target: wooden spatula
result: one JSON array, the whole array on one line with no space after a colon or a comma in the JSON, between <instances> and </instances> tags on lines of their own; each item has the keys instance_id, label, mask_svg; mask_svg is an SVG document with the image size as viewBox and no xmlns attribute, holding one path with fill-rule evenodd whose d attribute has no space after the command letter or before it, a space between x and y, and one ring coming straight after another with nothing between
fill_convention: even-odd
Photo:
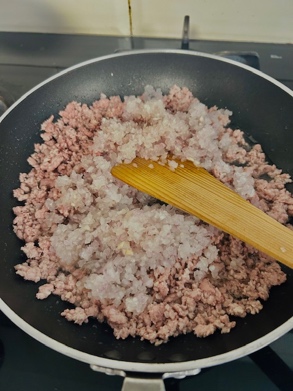
<instances>
[{"instance_id":1,"label":"wooden spatula","mask_svg":"<svg viewBox=\"0 0 293 391\"><path fill-rule=\"evenodd\" d=\"M254 206L223 184L204 169L196 167L193 163L188 161L179 164L175 171L171 171L168 166L164 166L156 162L136 157L131 164L121 164L112 168L112 175L126 183L152 196L187 212L247 243L278 260L293 269L293 231L287 228Z\"/></svg>"}]
</instances>

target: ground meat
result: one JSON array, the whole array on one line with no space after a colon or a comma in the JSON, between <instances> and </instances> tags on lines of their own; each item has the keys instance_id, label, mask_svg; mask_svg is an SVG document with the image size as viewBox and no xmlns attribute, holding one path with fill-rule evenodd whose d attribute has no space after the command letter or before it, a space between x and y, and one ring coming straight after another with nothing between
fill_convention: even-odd
<instances>
[{"instance_id":1,"label":"ground meat","mask_svg":"<svg viewBox=\"0 0 293 391\"><path fill-rule=\"evenodd\" d=\"M190 93L187 88L173 87L167 95L148 86L141 97L107 98L104 94L90 106L73 102L69 103L57 119L51 117L43 123L41 136L44 142L35 145L35 152L27 159L32 167L31 172L20 174L20 185L13 195L23 204L14 208L14 231L25 243L22 249L27 257L25 262L16 266L16 272L25 279L36 282L44 280L37 294L37 299L46 299L51 293L74 305L74 309L67 309L61 314L67 319L81 325L93 317L100 322L107 321L117 338L139 337L157 345L178 334L193 333L198 337L206 337L218 330L222 333L227 333L236 326L236 321L230 316L244 318L248 313L257 314L262 308L272 287L283 283L287 279L277 262L246 244L170 206L158 204L156 200L139 192L116 180L110 174L111 166L122 161L130 161L136 156L165 161L168 153L182 160L189 159L207 169L217 178L262 210L285 225L293 213L293 198L284 186L292 180L273 165L268 164L260 145L249 146L246 142L242 131L228 128L231 112L214 107L208 108Z\"/></svg>"}]
</instances>

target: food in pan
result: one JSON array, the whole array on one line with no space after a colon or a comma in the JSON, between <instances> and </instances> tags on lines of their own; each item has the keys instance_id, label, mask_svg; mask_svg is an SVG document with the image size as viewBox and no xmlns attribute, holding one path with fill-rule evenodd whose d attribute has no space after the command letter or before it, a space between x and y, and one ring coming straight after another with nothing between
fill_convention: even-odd
<instances>
[{"instance_id":1,"label":"food in pan","mask_svg":"<svg viewBox=\"0 0 293 391\"><path fill-rule=\"evenodd\" d=\"M22 249L27 257L26 262L16 265L16 272L25 279L36 282L43 281L36 295L38 299L45 299L53 293L73 305L61 314L69 320L81 325L92 317L109 323L117 338L140 337L158 345L179 334L192 332L199 337L206 337L217 331L228 333L236 324L237 317L244 317L248 314L256 314L263 308L263 301L268 299L271 287L285 283L286 276L277 262L248 245L169 205L163 205L153 198L115 179L110 172L112 165L123 162L131 162L135 156L164 160L170 154L183 161L188 159L205 168L232 189L283 224L287 224L293 213L293 197L284 187L292 179L267 161L260 145L251 146L246 142L242 131L229 129L231 112L227 109L209 108L198 100L187 88L172 87L166 96L159 90L147 85L142 96L110 97L103 95L89 106L75 102L70 102L57 118L51 117L43 123L41 135L43 142L35 145L35 152L27 159L32 167L30 172L20 174L20 187L14 191L14 196L24 204L15 208L14 232L25 244Z\"/></svg>"}]
</instances>

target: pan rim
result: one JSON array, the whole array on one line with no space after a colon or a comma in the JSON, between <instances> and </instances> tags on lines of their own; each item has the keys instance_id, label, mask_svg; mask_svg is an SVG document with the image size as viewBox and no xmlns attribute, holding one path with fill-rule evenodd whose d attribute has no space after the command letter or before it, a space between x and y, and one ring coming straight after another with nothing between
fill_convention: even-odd
<instances>
[{"instance_id":1,"label":"pan rim","mask_svg":"<svg viewBox=\"0 0 293 391\"><path fill-rule=\"evenodd\" d=\"M57 341L33 327L19 316L0 298L0 310L15 324L23 331L49 348L67 356L101 369L113 369L119 371L135 372L158 373L168 373L192 371L199 369L211 367L229 362L246 356L270 344L293 329L293 316L284 323L269 333L260 338L241 347L222 354L202 359L170 363L142 363L130 361L122 361L109 359L89 354L70 347L62 343Z\"/></svg>"},{"instance_id":2,"label":"pan rim","mask_svg":"<svg viewBox=\"0 0 293 391\"><path fill-rule=\"evenodd\" d=\"M13 322L26 333L46 346L60 353L91 365L95 365L101 367L134 372L163 373L193 370L197 368L201 368L210 367L228 362L248 355L273 342L293 328L293 316L280 326L262 337L246 345L229 352L203 359L172 363L144 363L113 360L96 356L76 350L57 341L36 329L20 317L0 298L0 310ZM260 71L230 59L224 58L217 55L195 51L186 51L178 49L143 49L112 54L91 59L69 67L38 84L23 95L0 117L0 123L14 108L35 91L54 80L76 69L101 61L117 57L132 56L142 54L177 54L208 58L228 63L240 67L265 79L280 88L293 98L293 91L272 77Z\"/></svg>"},{"instance_id":3,"label":"pan rim","mask_svg":"<svg viewBox=\"0 0 293 391\"><path fill-rule=\"evenodd\" d=\"M20 103L31 94L43 86L56 79L76 69L98 62L113 58L127 56L132 56L140 54L156 54L154 53L163 54L182 54L191 56L208 58L228 63L238 67L242 68L263 78L280 88L293 97L293 90L283 84L271 76L261 71L244 64L238 62L218 55L197 51L193 51L178 49L140 49L136 50L131 50L119 53L115 53L93 58L76 64L69 67L46 79L29 90L11 105L0 117L0 122Z\"/></svg>"}]
</instances>

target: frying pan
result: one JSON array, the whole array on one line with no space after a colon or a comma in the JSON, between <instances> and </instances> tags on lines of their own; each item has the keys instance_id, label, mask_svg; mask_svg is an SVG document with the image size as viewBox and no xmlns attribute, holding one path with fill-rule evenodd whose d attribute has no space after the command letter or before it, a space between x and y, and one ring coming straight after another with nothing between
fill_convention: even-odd
<instances>
[{"instance_id":1,"label":"frying pan","mask_svg":"<svg viewBox=\"0 0 293 391\"><path fill-rule=\"evenodd\" d=\"M230 60L207 54L178 50L129 51L128 52L102 57L76 65L45 81L30 91L19 100L1 117L0 128L1 203L0 288L0 309L19 327L44 344L66 355L90 364L93 369L126 376L123 389L164 389L162 378L190 375L198 373L201 368L213 366L239 358L268 345L291 329L293 325L293 271L282 266L288 277L286 283L272 289L270 297L260 314L237 320L237 326L228 334L217 333L205 339L198 338L191 334L172 338L168 343L155 347L148 342L133 338L122 340L115 339L109 326L92 321L80 327L67 321L59 315L69 305L53 295L42 302L34 298L39 284L26 282L14 273L14 265L23 262L25 258L20 249L22 242L15 237L12 228L13 215L12 208L18 203L12 196L12 190L18 187L19 172L27 172L30 168L26 160L33 151L33 144L41 140L39 136L40 124L52 114L56 115L70 101L75 100L89 104L103 92L108 96L142 94L145 84L160 87L165 94L172 85L186 86L203 102L209 106L227 107L233 111L231 127L242 129L252 139L261 143L270 160L285 171L293 176L293 92L278 82L258 71Z\"/></svg>"}]
</instances>

